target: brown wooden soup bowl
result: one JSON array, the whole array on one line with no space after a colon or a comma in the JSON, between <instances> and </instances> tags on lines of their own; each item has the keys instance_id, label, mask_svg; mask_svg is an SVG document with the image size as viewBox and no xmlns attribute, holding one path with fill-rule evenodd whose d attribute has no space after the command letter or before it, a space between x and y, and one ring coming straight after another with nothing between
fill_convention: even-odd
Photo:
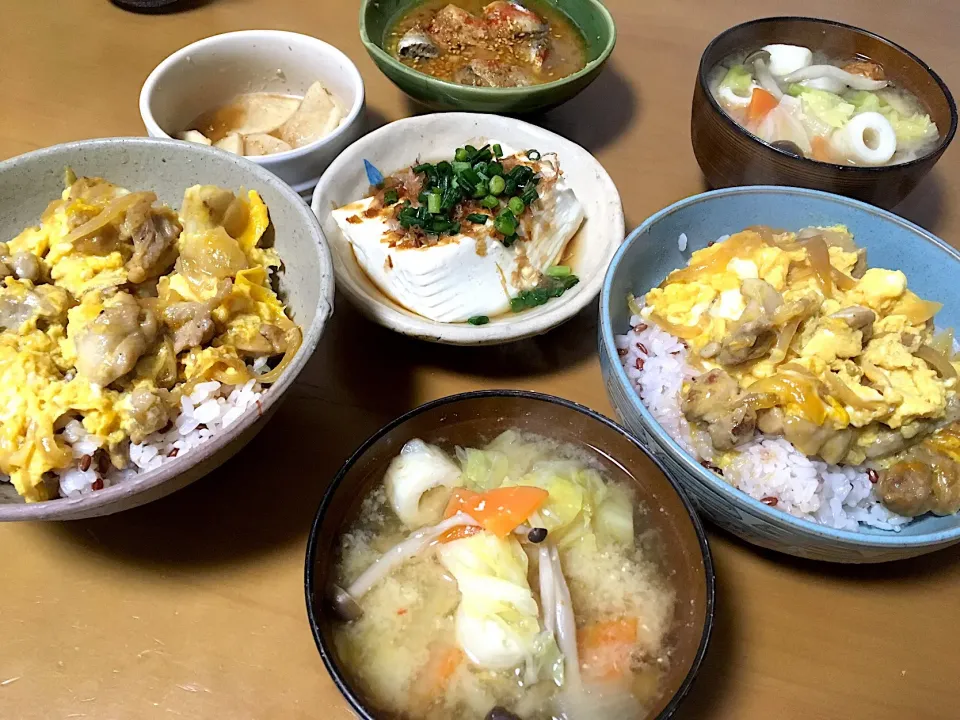
<instances>
[{"instance_id":1,"label":"brown wooden soup bowl","mask_svg":"<svg viewBox=\"0 0 960 720\"><path fill-rule=\"evenodd\" d=\"M692 103L691 136L694 153L709 185L714 188L748 185L787 185L821 190L847 196L889 209L906 197L937 162L955 135L958 121L957 109L951 93L939 76L919 58L904 48L882 37L859 28L828 20L794 17L772 17L747 22L724 31L708 45L701 58ZM769 145L743 128L719 106L708 87L708 77L711 70L726 57L740 50L757 48L774 43L802 45L831 56L847 57L862 56L880 63L893 82L917 96L938 127L941 140L932 151L916 160L896 165L873 167L841 165L797 157Z\"/></svg>"},{"instance_id":2,"label":"brown wooden soup bowl","mask_svg":"<svg viewBox=\"0 0 960 720\"><path fill-rule=\"evenodd\" d=\"M659 462L618 425L585 407L551 396L519 391L482 391L451 396L421 406L383 428L356 451L333 480L319 508L308 542L305 573L306 601L311 628L324 664L353 710L364 720L394 718L399 716L376 707L363 695L337 654L332 630L340 620L327 601L339 539L358 515L362 501L382 479L388 465L407 441L416 438L443 446L477 446L490 441L506 429L520 429L579 446L601 463L610 477L634 485L641 508L636 520L638 527L657 531L657 561L676 594L675 616L666 642L671 649L671 662L657 698L645 718L670 718L688 691L704 657L712 628L714 609L714 573L709 549L701 524L676 482L666 474ZM638 718L599 718L595 720L642 720Z\"/></svg>"}]
</instances>

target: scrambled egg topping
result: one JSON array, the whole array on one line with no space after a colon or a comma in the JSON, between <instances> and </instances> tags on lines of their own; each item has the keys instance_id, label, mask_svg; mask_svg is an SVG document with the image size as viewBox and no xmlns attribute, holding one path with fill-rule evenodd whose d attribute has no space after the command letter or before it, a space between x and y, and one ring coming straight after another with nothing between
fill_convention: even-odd
<instances>
[{"instance_id":1,"label":"scrambled egg topping","mask_svg":"<svg viewBox=\"0 0 960 720\"><path fill-rule=\"evenodd\" d=\"M839 226L789 233L760 228L747 230L693 254L687 267L676 271L646 295L641 315L689 344L689 360L706 372L719 368L737 382L739 401L761 414L760 429L766 412L771 430L797 429L797 417L810 432L845 433L841 451L824 453L831 461L864 462L879 438L888 443L891 430L906 439L932 428L932 423L944 419L956 396L956 370L960 364L948 361L953 349L934 339L933 318L941 305L920 299L909 288L903 271L865 267L865 252L854 245L847 229ZM806 446L812 456L826 445L828 434L821 433L820 440ZM692 422L712 416L686 412ZM728 449L715 439L716 449ZM803 452L803 445L786 434Z\"/></svg>"},{"instance_id":2,"label":"scrambled egg topping","mask_svg":"<svg viewBox=\"0 0 960 720\"><path fill-rule=\"evenodd\" d=\"M130 192L99 178L73 178L68 171L68 188L43 214L39 225L0 245L0 474L7 475L27 502L44 500L56 495L55 473L90 461L90 457L78 459L63 431L69 420L80 420L89 440L117 468L127 465L126 445L163 428L177 416L180 399L197 382L215 380L234 386L255 378L262 383L272 382L300 346L300 332L270 286L270 270L281 265L275 250L260 245L270 223L267 207L255 190L239 195L213 186L198 186L187 189L180 214L157 203L153 192ZM256 376L250 366L254 360L285 356L274 369Z\"/></svg>"}]
</instances>

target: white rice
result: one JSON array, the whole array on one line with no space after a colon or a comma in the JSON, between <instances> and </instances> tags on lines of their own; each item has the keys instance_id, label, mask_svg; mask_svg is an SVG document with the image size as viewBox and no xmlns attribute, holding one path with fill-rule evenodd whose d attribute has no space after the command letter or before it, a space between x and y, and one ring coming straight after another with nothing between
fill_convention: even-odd
<instances>
[{"instance_id":1,"label":"white rice","mask_svg":"<svg viewBox=\"0 0 960 720\"><path fill-rule=\"evenodd\" d=\"M181 398L180 413L167 431L150 434L142 443L129 445L130 467L121 470L111 469L105 476L99 474L93 466L84 471L75 466L58 472L60 496L73 498L95 492L95 488L107 487L142 472L158 468L166 462L198 447L235 423L250 408L258 403L263 389L254 379L241 386L224 385L215 381L197 384L190 395ZM74 457L78 460L85 455L92 456L101 446L97 438L88 434L78 420L71 420L63 430L64 439L69 443Z\"/></svg>"},{"instance_id":2,"label":"white rice","mask_svg":"<svg viewBox=\"0 0 960 720\"><path fill-rule=\"evenodd\" d=\"M898 530L911 519L887 511L876 496L865 466L838 466L811 459L801 453L782 437L761 436L736 448L738 455L722 472L725 481L754 498L768 503L797 517L835 528L856 531L863 524L886 530ZM708 434L693 431L680 410L680 397L683 383L698 374L687 362L687 347L678 339L635 315L630 319L631 329L626 335L617 336L616 343L624 368L645 406L673 439L700 462L712 463L713 451Z\"/></svg>"}]
</instances>

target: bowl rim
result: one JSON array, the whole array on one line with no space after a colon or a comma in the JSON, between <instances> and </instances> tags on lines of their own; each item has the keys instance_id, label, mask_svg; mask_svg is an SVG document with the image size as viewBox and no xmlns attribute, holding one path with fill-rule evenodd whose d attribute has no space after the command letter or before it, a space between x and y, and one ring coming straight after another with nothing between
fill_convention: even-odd
<instances>
[{"instance_id":1,"label":"bowl rim","mask_svg":"<svg viewBox=\"0 0 960 720\"><path fill-rule=\"evenodd\" d=\"M128 479L79 498L59 498L33 503L0 503L0 521L59 520L63 516L71 518L161 485L212 456L257 423L279 403L313 355L328 320L333 311L335 282L332 259L327 241L316 218L296 192L267 169L241 158L232 155L233 161L241 166L258 184L270 186L286 199L306 226L313 240L311 246L317 254L321 272L319 282L323 285L313 321L303 332L303 342L290 366L264 394L257 406L249 408L227 431L219 434L191 452L185 453L156 469L143 471ZM192 153L200 157L213 156L216 161L224 162L223 152L209 147L166 138L118 137L68 142L29 152L0 162L0 174L13 171L48 156L63 153L79 156L90 149L111 148L137 148L147 151L164 151Z\"/></svg>"},{"instance_id":2,"label":"bowl rim","mask_svg":"<svg viewBox=\"0 0 960 720\"><path fill-rule=\"evenodd\" d=\"M315 587L314 569L317 552L317 539L328 508L334 496L347 474L360 458L386 435L409 420L426 411L467 400L494 397L508 397L561 406L576 411L605 426L610 431L618 434L642 452L662 474L680 500L695 531L703 562L705 581L705 616L700 641L690 667L679 688L658 716L657 720L671 718L689 692L702 666L712 633L716 611L716 575L711 551L705 530L700 519L679 483L667 473L662 463L624 428L612 420L581 404L559 397L532 391L503 389L472 391L455 394L427 402L393 420L369 437L348 459L334 477L325 493L315 516L308 538L305 564L304 587L308 619L314 640L323 662L334 683L353 710L365 720L376 720L354 694L320 632L313 600Z\"/></svg>"},{"instance_id":3,"label":"bowl rim","mask_svg":"<svg viewBox=\"0 0 960 720\"><path fill-rule=\"evenodd\" d=\"M361 41L377 65L385 64L409 77L419 79L450 92L458 93L465 99L476 101L495 98L513 99L541 93L548 93L552 90L574 82L599 69L609 58L613 51L617 38L617 29L612 15L601 0L577 0L591 6L602 18L608 30L608 36L599 55L576 72L551 82L528 86L499 88L470 86L444 80L409 67L390 55L382 46L382 40L378 42L371 38L367 29L366 14L369 6L379 0L362 0L359 12L359 24ZM583 30L567 16L571 24L584 36ZM547 0L550 5L555 4Z\"/></svg>"},{"instance_id":4,"label":"bowl rim","mask_svg":"<svg viewBox=\"0 0 960 720\"><path fill-rule=\"evenodd\" d=\"M712 110L717 114L740 135L772 152L795 161L848 174L878 174L895 169L907 169L939 158L954 139L958 126L958 109L952 94L945 82L926 62L901 45L869 30L834 20L802 16L770 16L747 21L726 29L711 40L702 53L698 66L697 81ZM803 22L850 30L886 44L920 65L933 80L943 95L950 110L950 125L936 146L926 154L907 162L892 165L866 166L845 165L797 156L775 147L755 135L738 123L719 105L709 87L707 77L713 66L706 67L706 58L718 43L734 33L753 26L777 23L782 21Z\"/></svg>"},{"instance_id":5,"label":"bowl rim","mask_svg":"<svg viewBox=\"0 0 960 720\"><path fill-rule=\"evenodd\" d=\"M920 239L946 252L960 265L960 252L923 228L891 212L857 200L817 190L784 186L756 185L713 190L685 198L666 207L648 218L629 235L609 266L600 298L600 352L611 359L612 373L631 406L640 416L644 429L651 433L654 444L660 447L696 481L738 506L742 506L772 524L784 526L802 535L817 535L847 544L868 548L907 548L936 546L960 539L960 524L955 528L905 537L893 531L878 530L877 535L838 529L794 516L766 505L727 483L699 464L657 422L634 390L618 357L610 309L617 300L611 297L613 280L624 257L635 243L643 242L648 231L664 218L710 199L739 195L791 195L816 198L855 208L880 217L913 233Z\"/></svg>"},{"instance_id":6,"label":"bowl rim","mask_svg":"<svg viewBox=\"0 0 960 720\"><path fill-rule=\"evenodd\" d=\"M363 109L365 100L365 88L361 74L353 61L340 49L314 36L283 30L254 29L226 32L204 37L175 51L155 66L142 85L139 97L139 109L142 121L150 135L182 142L165 131L155 120L152 110L153 98L156 88L166 74L176 65L188 60L191 53L227 43L258 39L281 43L293 39L313 45L316 52L336 57L346 67L349 80L355 91L355 98L343 120L332 132L306 145L286 151L260 156L237 156L266 167L272 167L289 160L302 158L317 150L335 142L357 121Z\"/></svg>"},{"instance_id":7,"label":"bowl rim","mask_svg":"<svg viewBox=\"0 0 960 720\"><path fill-rule=\"evenodd\" d=\"M370 280L371 292L359 287L340 272L340 244L345 238L329 237L340 289L362 313L380 325L396 332L427 341L450 345L471 346L504 344L544 333L566 322L584 309L599 295L605 271L599 268L591 276L580 276L580 282L570 293L563 296L556 305L547 305L548 310L534 317L514 316L508 312L491 318L490 324L480 326L433 321L402 308L392 301ZM593 163L590 182L604 185L604 196L615 201L615 213L610 220L618 229L604 260L604 269L614 256L625 235L624 218L620 196L615 184L603 166L589 151L565 137L534 124L496 114L453 111L423 114L393 121L365 135L346 148L327 168L314 189L311 204L312 211L318 218L325 217L333 209L324 205L327 188L336 182L337 174L346 163L359 160L368 146L378 144L402 131L439 119L452 124L480 122L480 133L485 122L508 121L513 128L520 128L578 149ZM584 230L591 218L586 216L578 234ZM509 322L495 322L503 317L510 318Z\"/></svg>"}]
</instances>

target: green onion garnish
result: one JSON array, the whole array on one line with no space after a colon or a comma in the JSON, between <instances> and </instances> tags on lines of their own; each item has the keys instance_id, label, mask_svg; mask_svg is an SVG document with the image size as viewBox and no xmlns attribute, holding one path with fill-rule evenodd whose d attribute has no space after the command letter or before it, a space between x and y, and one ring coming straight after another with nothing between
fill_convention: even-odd
<instances>
[{"instance_id":1,"label":"green onion garnish","mask_svg":"<svg viewBox=\"0 0 960 720\"><path fill-rule=\"evenodd\" d=\"M399 199L399 195L397 189L391 188L385 192L383 200L385 205L391 205L397 203Z\"/></svg>"},{"instance_id":2,"label":"green onion garnish","mask_svg":"<svg viewBox=\"0 0 960 720\"><path fill-rule=\"evenodd\" d=\"M481 224L485 224L490 216L485 214L477 213L473 213L468 215L467 215L466 219L472 223Z\"/></svg>"},{"instance_id":3,"label":"green onion garnish","mask_svg":"<svg viewBox=\"0 0 960 720\"><path fill-rule=\"evenodd\" d=\"M487 164L487 171L488 175L493 176L502 176L504 171L502 164L498 162L492 162Z\"/></svg>"},{"instance_id":4,"label":"green onion garnish","mask_svg":"<svg viewBox=\"0 0 960 720\"><path fill-rule=\"evenodd\" d=\"M508 203L508 207L511 212L515 215L519 215L523 213L525 209L525 205L522 199L518 197L511 197Z\"/></svg>"},{"instance_id":5,"label":"green onion garnish","mask_svg":"<svg viewBox=\"0 0 960 720\"><path fill-rule=\"evenodd\" d=\"M505 236L502 242L503 246L507 248L511 247L516 241L518 239L518 235L515 233L508 236Z\"/></svg>"},{"instance_id":6,"label":"green onion garnish","mask_svg":"<svg viewBox=\"0 0 960 720\"><path fill-rule=\"evenodd\" d=\"M480 315L478 316L474 316L468 319L468 323L475 326L480 326L489 323L489 317L484 315Z\"/></svg>"},{"instance_id":7,"label":"green onion garnish","mask_svg":"<svg viewBox=\"0 0 960 720\"><path fill-rule=\"evenodd\" d=\"M535 188L535 187L528 185L520 197L520 198L525 205L529 205L536 201L540 197Z\"/></svg>"},{"instance_id":8,"label":"green onion garnish","mask_svg":"<svg viewBox=\"0 0 960 720\"><path fill-rule=\"evenodd\" d=\"M579 282L579 277L569 274L560 277L551 276L550 271L562 266L556 266L547 270L547 277L540 286L530 290L521 291L517 297L511 299L510 303L511 311L515 313L545 304L550 299L559 297ZM569 273L569 268L565 269Z\"/></svg>"},{"instance_id":9,"label":"green onion garnish","mask_svg":"<svg viewBox=\"0 0 960 720\"><path fill-rule=\"evenodd\" d=\"M439 192L434 191L428 196L427 209L430 214L437 214L440 212L441 196Z\"/></svg>"},{"instance_id":10,"label":"green onion garnish","mask_svg":"<svg viewBox=\"0 0 960 720\"><path fill-rule=\"evenodd\" d=\"M475 187L473 197L476 198L483 198L489 194L489 186L487 182L479 182Z\"/></svg>"},{"instance_id":11,"label":"green onion garnish","mask_svg":"<svg viewBox=\"0 0 960 720\"><path fill-rule=\"evenodd\" d=\"M432 169L433 167L430 163L425 163L413 167L412 169L414 173L420 174L425 173Z\"/></svg>"},{"instance_id":12,"label":"green onion garnish","mask_svg":"<svg viewBox=\"0 0 960 720\"><path fill-rule=\"evenodd\" d=\"M517 313L522 311L526 306L525 302L522 297L518 296L510 300L510 307L512 312Z\"/></svg>"},{"instance_id":13,"label":"green onion garnish","mask_svg":"<svg viewBox=\"0 0 960 720\"><path fill-rule=\"evenodd\" d=\"M471 166L469 162L461 161L456 161L452 163L452 168L455 173L459 174L466 169L470 169Z\"/></svg>"},{"instance_id":14,"label":"green onion garnish","mask_svg":"<svg viewBox=\"0 0 960 720\"><path fill-rule=\"evenodd\" d=\"M496 196L502 194L504 191L507 183L501 175L494 175L489 182L489 186L490 194Z\"/></svg>"},{"instance_id":15,"label":"green onion garnish","mask_svg":"<svg viewBox=\"0 0 960 720\"><path fill-rule=\"evenodd\" d=\"M506 236L512 235L516 232L517 224L515 216L509 209L505 209L498 214L494 222L496 230Z\"/></svg>"},{"instance_id":16,"label":"green onion garnish","mask_svg":"<svg viewBox=\"0 0 960 720\"><path fill-rule=\"evenodd\" d=\"M468 151L464 148L458 148L455 153L455 160L458 162L464 162L468 160L469 156Z\"/></svg>"},{"instance_id":17,"label":"green onion garnish","mask_svg":"<svg viewBox=\"0 0 960 720\"><path fill-rule=\"evenodd\" d=\"M546 274L550 277L555 278L562 278L570 276L572 273L571 267L564 265L551 266L546 270Z\"/></svg>"},{"instance_id":18,"label":"green onion garnish","mask_svg":"<svg viewBox=\"0 0 960 720\"><path fill-rule=\"evenodd\" d=\"M496 209L499 205L499 200L492 195L488 195L480 201L480 205L488 209Z\"/></svg>"},{"instance_id":19,"label":"green onion garnish","mask_svg":"<svg viewBox=\"0 0 960 720\"><path fill-rule=\"evenodd\" d=\"M529 149L526 153L528 159L532 161L537 161L541 159L541 154L535 149Z\"/></svg>"},{"instance_id":20,"label":"green onion garnish","mask_svg":"<svg viewBox=\"0 0 960 720\"><path fill-rule=\"evenodd\" d=\"M492 147L492 151L494 156L499 159L503 156L503 152L502 148L500 144L494 144Z\"/></svg>"}]
</instances>

